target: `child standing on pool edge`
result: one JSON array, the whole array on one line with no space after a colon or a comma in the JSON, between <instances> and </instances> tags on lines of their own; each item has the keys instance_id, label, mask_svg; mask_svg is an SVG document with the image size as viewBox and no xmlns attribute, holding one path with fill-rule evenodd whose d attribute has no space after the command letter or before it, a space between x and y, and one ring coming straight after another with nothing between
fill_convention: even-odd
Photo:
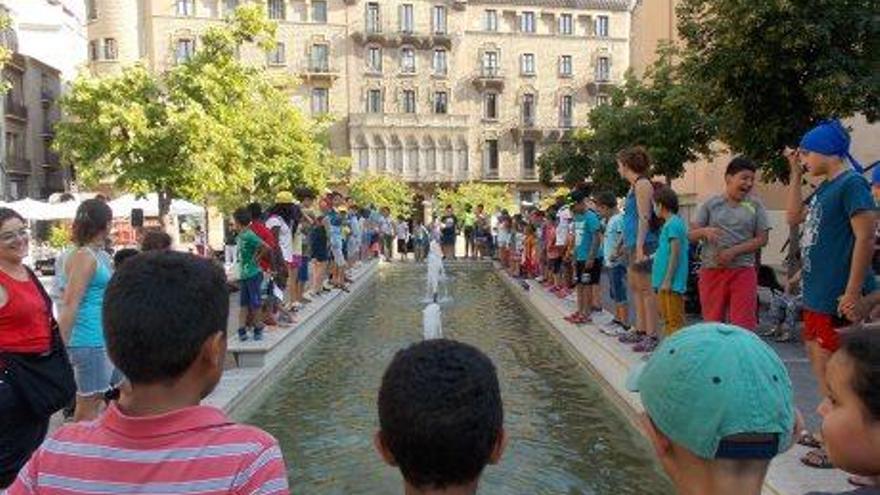
<instances>
[{"instance_id":1,"label":"child standing on pool edge","mask_svg":"<svg viewBox=\"0 0 880 495\"><path fill-rule=\"evenodd\" d=\"M684 297L687 287L688 265L688 242L687 225L678 214L679 202L677 194L670 187L663 187L655 192L654 198L657 214L664 222L660 232L658 247L652 269L652 286L657 291L660 313L664 320L663 335L669 336L683 327L685 318Z\"/></svg>"},{"instance_id":2,"label":"child standing on pool edge","mask_svg":"<svg viewBox=\"0 0 880 495\"><path fill-rule=\"evenodd\" d=\"M400 469L404 479L405 494L418 495L438 490L471 495L477 492L480 478L486 465L495 464L500 460L506 445L506 435L503 425L503 408L496 370L490 359L475 347L446 339L419 342L397 353L385 371L378 396L379 431L375 434L374 443L379 454L386 463Z\"/></svg>"}]
</instances>

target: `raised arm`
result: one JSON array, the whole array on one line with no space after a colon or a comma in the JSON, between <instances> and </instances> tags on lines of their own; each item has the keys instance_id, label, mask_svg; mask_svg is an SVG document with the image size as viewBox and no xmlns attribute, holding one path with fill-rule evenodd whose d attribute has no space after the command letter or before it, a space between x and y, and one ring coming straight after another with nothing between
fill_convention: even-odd
<instances>
[{"instance_id":1,"label":"raised arm","mask_svg":"<svg viewBox=\"0 0 880 495\"><path fill-rule=\"evenodd\" d=\"M786 148L783 154L788 163L790 169L786 208L786 219L789 225L796 226L804 222L806 218L806 209L803 203L802 192L802 186L803 170L797 158L797 150Z\"/></svg>"}]
</instances>

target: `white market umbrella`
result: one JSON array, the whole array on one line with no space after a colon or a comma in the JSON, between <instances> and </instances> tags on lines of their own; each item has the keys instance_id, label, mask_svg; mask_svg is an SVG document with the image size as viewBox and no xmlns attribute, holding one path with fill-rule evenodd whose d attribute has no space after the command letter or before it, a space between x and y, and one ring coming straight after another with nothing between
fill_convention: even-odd
<instances>
[{"instance_id":1,"label":"white market umbrella","mask_svg":"<svg viewBox=\"0 0 880 495\"><path fill-rule=\"evenodd\" d=\"M159 215L158 206L158 194L151 193L139 198L132 194L123 195L109 203L113 212L114 217L125 218L130 217L132 209L142 209L146 217L156 217ZM173 199L170 208L170 214L177 216L182 215L202 215L206 212L203 207L182 199Z\"/></svg>"},{"instance_id":2,"label":"white market umbrella","mask_svg":"<svg viewBox=\"0 0 880 495\"><path fill-rule=\"evenodd\" d=\"M29 198L20 200L9 203L7 206L15 211L28 220L46 220L55 219L56 213L50 204Z\"/></svg>"}]
</instances>

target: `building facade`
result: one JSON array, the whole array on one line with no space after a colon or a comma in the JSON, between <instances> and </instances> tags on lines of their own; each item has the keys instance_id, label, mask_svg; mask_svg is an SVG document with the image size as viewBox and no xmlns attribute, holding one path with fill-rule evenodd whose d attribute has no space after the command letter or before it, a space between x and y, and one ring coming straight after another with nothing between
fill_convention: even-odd
<instances>
[{"instance_id":1,"label":"building facade","mask_svg":"<svg viewBox=\"0 0 880 495\"><path fill-rule=\"evenodd\" d=\"M242 47L242 59L299 76L301 83L291 97L311 115L330 114L335 122L331 129L331 145L338 154L351 156L353 172L394 174L430 193L435 186L470 181L484 181L511 184L521 201L536 201L540 190L535 163L543 148L564 138L571 129L585 125L589 109L603 101L609 86L621 80L630 63L630 0L392 0L258 0L279 24L276 49L266 56L252 47ZM90 69L97 74L111 73L139 60L155 71L165 70L199 50L199 37L210 25L215 25L244 0L87 0Z\"/></svg>"},{"instance_id":2,"label":"building facade","mask_svg":"<svg viewBox=\"0 0 880 495\"><path fill-rule=\"evenodd\" d=\"M2 124L3 139L0 143L0 155L2 162L0 173L0 195L5 200L21 199L25 197L47 198L50 194L64 189L64 177L57 155L50 150L54 132L54 126L61 116L56 102L61 89L60 72L35 58L20 54L15 29L9 28L0 34L0 42L12 52L12 57L3 68L2 76L8 87L2 101Z\"/></svg>"},{"instance_id":3,"label":"building facade","mask_svg":"<svg viewBox=\"0 0 880 495\"><path fill-rule=\"evenodd\" d=\"M22 55L32 57L60 71L62 81L69 81L76 77L80 70L85 69L87 38L85 24L85 2L81 0L0 0L0 4L7 8L18 38L19 50Z\"/></svg>"}]
</instances>

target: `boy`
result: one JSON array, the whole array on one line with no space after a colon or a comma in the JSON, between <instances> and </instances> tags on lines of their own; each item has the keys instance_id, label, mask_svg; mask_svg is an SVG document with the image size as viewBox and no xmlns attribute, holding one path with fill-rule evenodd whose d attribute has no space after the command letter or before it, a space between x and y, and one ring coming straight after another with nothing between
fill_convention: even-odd
<instances>
[{"instance_id":1,"label":"boy","mask_svg":"<svg viewBox=\"0 0 880 495\"><path fill-rule=\"evenodd\" d=\"M440 219L441 246L444 259L455 259L455 248L457 233L458 220L453 211L452 205L446 205L444 214Z\"/></svg>"},{"instance_id":2,"label":"boy","mask_svg":"<svg viewBox=\"0 0 880 495\"><path fill-rule=\"evenodd\" d=\"M605 234L603 238L603 248L605 263L608 275L609 295L614 305L615 319L615 325L602 329L603 333L614 336L620 336L627 328L628 316L626 274L626 266L624 261L622 236L623 230L623 214L618 212L617 199L611 192L602 192L596 196L595 201L598 213L606 221Z\"/></svg>"},{"instance_id":3,"label":"boy","mask_svg":"<svg viewBox=\"0 0 880 495\"><path fill-rule=\"evenodd\" d=\"M702 267L699 277L699 289L703 320L729 323L754 331L757 325L757 284L756 253L767 244L770 227L765 209L762 204L751 196L757 168L753 162L743 157L736 157L729 163L725 172L725 190L723 194L711 198L699 207L689 235L691 241L702 241Z\"/></svg>"},{"instance_id":4,"label":"boy","mask_svg":"<svg viewBox=\"0 0 880 495\"><path fill-rule=\"evenodd\" d=\"M664 222L660 232L658 248L656 252L652 270L652 286L658 294L660 313L664 320L663 334L669 336L684 326L684 297L687 287L688 265L688 242L687 227L683 219L678 215L679 205L677 194L670 188L664 187L655 192L654 199L659 216Z\"/></svg>"},{"instance_id":5,"label":"boy","mask_svg":"<svg viewBox=\"0 0 880 495\"><path fill-rule=\"evenodd\" d=\"M178 252L151 252L129 259L114 276L105 293L104 318L108 352L114 364L127 376L131 387L94 422L64 425L37 450L9 491L9 495L41 494L150 493L184 493L198 487L198 493L210 495L255 493L288 494L285 465L276 440L260 429L231 422L219 409L199 404L221 380L226 351L229 302L224 273L210 260Z\"/></svg>"},{"instance_id":6,"label":"boy","mask_svg":"<svg viewBox=\"0 0 880 495\"><path fill-rule=\"evenodd\" d=\"M790 180L787 209L787 219L790 225L804 225L801 241L804 340L814 373L823 395L828 395L825 381L827 361L840 345L838 328L849 326L849 322L841 316L857 303L864 290L872 290L874 282L870 264L874 246L875 204L867 181L848 166L850 140L847 132L838 121L828 121L818 125L804 136L797 151L787 149L785 154L790 166ZM807 208L803 203L800 187L805 170L813 177L822 180ZM818 449L807 454L801 461L813 467L831 467L824 450ZM799 442L814 446L820 445L811 435L806 435Z\"/></svg>"},{"instance_id":7,"label":"boy","mask_svg":"<svg viewBox=\"0 0 880 495\"><path fill-rule=\"evenodd\" d=\"M506 444L506 436L503 426L503 407L495 368L489 358L473 346L449 340L438 339L420 342L398 352L384 373L378 396L379 431L375 434L374 444L382 459L391 466L399 467L404 479L404 493L414 495L437 492L469 495L477 493L479 478L487 464L495 464L500 460Z\"/></svg>"},{"instance_id":8,"label":"boy","mask_svg":"<svg viewBox=\"0 0 880 495\"><path fill-rule=\"evenodd\" d=\"M582 189L572 193L573 209L575 213L573 226L574 234L574 252L577 311L564 319L575 324L585 324L591 321L590 316L594 306L593 297L593 287L599 284L602 264L596 261L600 239L599 235L601 224L598 217L594 211L588 208L589 191Z\"/></svg>"},{"instance_id":9,"label":"boy","mask_svg":"<svg viewBox=\"0 0 880 495\"><path fill-rule=\"evenodd\" d=\"M679 331L663 341L646 364L635 369L627 381L628 390L639 393L644 406L643 425L661 464L680 494L760 495L771 459L789 448L796 425L792 386L786 367L772 349L753 333L730 325L706 322Z\"/></svg>"},{"instance_id":10,"label":"boy","mask_svg":"<svg viewBox=\"0 0 880 495\"><path fill-rule=\"evenodd\" d=\"M234 213L235 229L239 232L236 241L237 257L240 267L240 305L238 337L241 342L249 339L248 332L252 330L254 340L258 341L263 339L263 324L261 316L263 272L258 263L268 251L269 247L251 228L252 218L250 208L239 208Z\"/></svg>"}]
</instances>

